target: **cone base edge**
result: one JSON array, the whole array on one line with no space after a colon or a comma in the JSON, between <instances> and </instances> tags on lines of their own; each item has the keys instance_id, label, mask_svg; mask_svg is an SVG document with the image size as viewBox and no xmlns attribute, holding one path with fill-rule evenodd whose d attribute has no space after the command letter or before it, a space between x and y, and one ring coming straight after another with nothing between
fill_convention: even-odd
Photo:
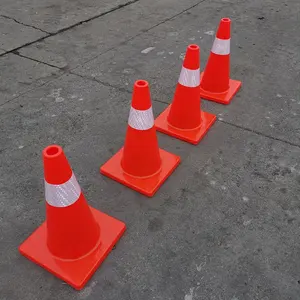
<instances>
[{"instance_id":1,"label":"cone base edge","mask_svg":"<svg viewBox=\"0 0 300 300\"><path fill-rule=\"evenodd\" d=\"M192 144L197 145L205 136L209 130L215 122L217 118L216 115L203 111L201 112L202 124L200 128L191 130L180 130L173 127L168 124L167 118L172 104L171 104L156 118L155 123L156 129L160 132Z\"/></svg>"},{"instance_id":2,"label":"cone base edge","mask_svg":"<svg viewBox=\"0 0 300 300\"><path fill-rule=\"evenodd\" d=\"M126 229L125 223L98 210L90 206L95 219L101 230L100 237L100 245L87 255L82 258L71 260L65 260L54 257L50 252L46 244L47 240L46 221L39 226L19 247L19 253L31 261L49 272L53 275L64 281L77 290L81 290L97 270L123 235Z\"/></svg>"},{"instance_id":3,"label":"cone base edge","mask_svg":"<svg viewBox=\"0 0 300 300\"><path fill-rule=\"evenodd\" d=\"M242 82L237 80L229 79L229 90L225 93L213 93L202 89L201 86L201 81L200 84L200 95L203 99L221 104L226 105L230 104L234 97L240 89L242 85ZM201 73L201 79L203 76L204 72Z\"/></svg>"},{"instance_id":4,"label":"cone base edge","mask_svg":"<svg viewBox=\"0 0 300 300\"><path fill-rule=\"evenodd\" d=\"M123 172L121 167L121 163L123 148L122 148L103 165L100 168L100 173L107 177L132 189L148 197L152 197L168 178L173 173L180 163L180 157L172 153L171 153L159 148L162 162L162 167L160 172L151 177L147 178L134 178Z\"/></svg>"}]
</instances>

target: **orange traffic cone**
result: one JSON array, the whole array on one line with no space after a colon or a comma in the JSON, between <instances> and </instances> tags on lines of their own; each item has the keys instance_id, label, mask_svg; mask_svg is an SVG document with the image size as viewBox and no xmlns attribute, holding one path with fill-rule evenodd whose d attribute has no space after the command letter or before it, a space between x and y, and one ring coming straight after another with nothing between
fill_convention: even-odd
<instances>
[{"instance_id":1,"label":"orange traffic cone","mask_svg":"<svg viewBox=\"0 0 300 300\"><path fill-rule=\"evenodd\" d=\"M234 96L241 87L241 83L242 82L230 79L230 28L231 20L228 18L222 18L211 51L204 73L201 76L200 93L202 98L223 104L229 104Z\"/></svg>"},{"instance_id":2,"label":"orange traffic cone","mask_svg":"<svg viewBox=\"0 0 300 300\"><path fill-rule=\"evenodd\" d=\"M125 224L89 206L88 205L74 174L65 156L61 147L56 145L50 145L44 149L43 154L45 178L46 220L35 232L20 245L19 250L21 254L66 282L76 289L82 289L87 282L102 262L125 231Z\"/></svg>"},{"instance_id":3,"label":"orange traffic cone","mask_svg":"<svg viewBox=\"0 0 300 300\"><path fill-rule=\"evenodd\" d=\"M131 109L129 115L127 131L124 147L100 168L101 173L145 195L151 197L176 168L180 162L180 157L160 149L159 150L153 115L149 87L147 81L141 80L137 80L134 85Z\"/></svg>"},{"instance_id":4,"label":"orange traffic cone","mask_svg":"<svg viewBox=\"0 0 300 300\"><path fill-rule=\"evenodd\" d=\"M198 144L216 120L216 116L207 112L201 111L200 98L200 50L198 45L189 45L187 49L179 79L172 104L168 106L166 110L155 120L155 125L157 130L177 138L193 144Z\"/></svg>"}]
</instances>

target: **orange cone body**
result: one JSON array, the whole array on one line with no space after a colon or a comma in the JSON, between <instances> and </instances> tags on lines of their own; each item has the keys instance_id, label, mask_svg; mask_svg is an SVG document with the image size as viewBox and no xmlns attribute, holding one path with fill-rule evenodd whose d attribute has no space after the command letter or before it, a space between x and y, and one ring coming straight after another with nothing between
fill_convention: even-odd
<instances>
[{"instance_id":1,"label":"orange cone body","mask_svg":"<svg viewBox=\"0 0 300 300\"><path fill-rule=\"evenodd\" d=\"M65 156L61 147L56 145L51 145L44 149L43 153L45 180L46 220L19 248L20 252L25 256L34 262L40 265L72 286L77 289L81 289L96 270L118 240L125 230L125 224L92 208L88 205L74 174Z\"/></svg>"},{"instance_id":2,"label":"orange cone body","mask_svg":"<svg viewBox=\"0 0 300 300\"><path fill-rule=\"evenodd\" d=\"M45 184L46 209L47 227L47 244L50 251L53 255L65 259L75 259L84 255L90 251L98 242L100 235L100 229L95 220L68 162L60 147L48 147L43 152ZM65 191L63 195L60 194L61 191ZM54 151L58 151L55 155Z\"/></svg>"},{"instance_id":3,"label":"orange cone body","mask_svg":"<svg viewBox=\"0 0 300 300\"><path fill-rule=\"evenodd\" d=\"M123 152L122 167L125 172L134 176L140 177L151 176L160 170L161 165L161 161L155 127L153 125L153 115L150 94L148 88L138 87L133 90L133 99L129 117L127 130Z\"/></svg>"},{"instance_id":4,"label":"orange cone body","mask_svg":"<svg viewBox=\"0 0 300 300\"><path fill-rule=\"evenodd\" d=\"M198 144L215 121L217 116L201 111L200 88L200 48L196 45L189 45L187 49L185 57L173 100L172 104L155 120L155 125L157 130L193 144Z\"/></svg>"},{"instance_id":5,"label":"orange cone body","mask_svg":"<svg viewBox=\"0 0 300 300\"><path fill-rule=\"evenodd\" d=\"M220 23L212 49L204 72L201 76L200 93L203 98L216 102L224 104L229 104L233 97L241 87L241 81L231 80L230 77L230 30L231 20L228 18L223 18Z\"/></svg>"},{"instance_id":6,"label":"orange cone body","mask_svg":"<svg viewBox=\"0 0 300 300\"><path fill-rule=\"evenodd\" d=\"M150 197L155 193L162 184L170 175L178 165L180 161L179 157L163 150L159 148L154 121L152 107L148 82L141 80L135 82L133 93L132 102L129 117L127 130L124 147L100 168L100 172L105 175L137 191Z\"/></svg>"},{"instance_id":7,"label":"orange cone body","mask_svg":"<svg viewBox=\"0 0 300 300\"><path fill-rule=\"evenodd\" d=\"M193 129L197 128L201 126L201 118L200 99L199 95L200 71L200 48L196 45L190 45L187 49L181 72L175 93L172 105L167 119L170 125L174 126L173 127L185 130L188 129Z\"/></svg>"}]
</instances>

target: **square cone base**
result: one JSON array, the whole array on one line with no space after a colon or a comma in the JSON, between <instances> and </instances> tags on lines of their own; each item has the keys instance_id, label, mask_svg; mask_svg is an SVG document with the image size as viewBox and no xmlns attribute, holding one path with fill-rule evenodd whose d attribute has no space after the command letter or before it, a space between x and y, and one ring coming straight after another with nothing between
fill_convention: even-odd
<instances>
[{"instance_id":1,"label":"square cone base","mask_svg":"<svg viewBox=\"0 0 300 300\"><path fill-rule=\"evenodd\" d=\"M171 106L170 104L156 119L155 122L156 129L161 132L179 139L190 143L195 145L199 143L200 141L205 135L216 120L216 116L212 114L205 112L201 112L202 123L200 128L189 130L181 130L170 125L167 120Z\"/></svg>"},{"instance_id":2,"label":"square cone base","mask_svg":"<svg viewBox=\"0 0 300 300\"><path fill-rule=\"evenodd\" d=\"M149 197L152 197L159 188L166 180L176 168L180 162L180 157L161 149L160 148L160 153L162 164L160 172L150 177L144 178L131 176L125 173L124 172L121 166L121 162L123 154L123 148L118 152L100 168L100 173L120 183Z\"/></svg>"},{"instance_id":3,"label":"square cone base","mask_svg":"<svg viewBox=\"0 0 300 300\"><path fill-rule=\"evenodd\" d=\"M201 82L200 85L200 94L201 98L211 101L226 105L230 104L230 103L235 95L241 87L242 84L241 81L240 81L229 79L229 89L227 92L223 93L213 93L206 91L201 88ZM201 75L201 79L204 73L202 71Z\"/></svg>"},{"instance_id":4,"label":"square cone base","mask_svg":"<svg viewBox=\"0 0 300 300\"><path fill-rule=\"evenodd\" d=\"M48 249L47 244L47 224L45 222L28 238L19 246L19 252L30 260L44 268L48 271L69 284L74 288L78 290L82 289L106 257L123 234L126 228L124 223L105 214L91 207L90 207L94 215L96 221L100 227L100 240L97 246L89 253L83 257L75 260L64 260L53 256Z\"/></svg>"}]
</instances>

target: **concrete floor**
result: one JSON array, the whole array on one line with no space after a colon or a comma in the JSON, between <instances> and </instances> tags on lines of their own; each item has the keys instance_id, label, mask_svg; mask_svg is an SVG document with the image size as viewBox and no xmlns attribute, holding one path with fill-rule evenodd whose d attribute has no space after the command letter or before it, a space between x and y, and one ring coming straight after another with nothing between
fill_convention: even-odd
<instances>
[{"instance_id":1,"label":"concrete floor","mask_svg":"<svg viewBox=\"0 0 300 300\"><path fill-rule=\"evenodd\" d=\"M78 299L97 300L300 300L300 120L300 37L298 33L300 8L299 0L188 0L82 1L34 0L19 1L1 0L0 25L0 161L0 300L65 300ZM243 88L228 107L202 100L203 110L217 114L218 120L201 143L196 147L159 133L160 147L181 156L183 162L153 198L149 199L99 174L99 167L123 145L131 97L132 84L137 79L146 79L150 82L155 117L159 114L172 99L187 44L196 43L201 46L201 69L205 66L220 17L232 18L231 69L232 78L243 81ZM89 203L96 208L127 223L126 233L83 290L78 292L19 254L18 247L45 219L43 175L41 152L44 147L55 142L63 147Z\"/></svg>"}]
</instances>

